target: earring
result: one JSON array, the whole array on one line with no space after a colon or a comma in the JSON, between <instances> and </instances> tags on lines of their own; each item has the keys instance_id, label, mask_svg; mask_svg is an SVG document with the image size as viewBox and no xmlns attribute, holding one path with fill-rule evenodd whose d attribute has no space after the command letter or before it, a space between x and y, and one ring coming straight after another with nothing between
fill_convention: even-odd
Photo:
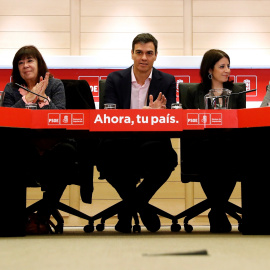
<instances>
[{"instance_id":1,"label":"earring","mask_svg":"<svg viewBox=\"0 0 270 270\"><path fill-rule=\"evenodd\" d=\"M209 79L212 80L212 74L209 73L208 76Z\"/></svg>"}]
</instances>

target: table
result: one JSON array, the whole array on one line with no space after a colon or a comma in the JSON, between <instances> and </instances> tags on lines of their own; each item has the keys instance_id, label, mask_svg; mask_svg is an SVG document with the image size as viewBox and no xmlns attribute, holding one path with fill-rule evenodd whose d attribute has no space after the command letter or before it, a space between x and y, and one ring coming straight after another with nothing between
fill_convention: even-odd
<instances>
[{"instance_id":1,"label":"table","mask_svg":"<svg viewBox=\"0 0 270 270\"><path fill-rule=\"evenodd\" d=\"M129 134L147 136L148 134L158 136L176 137L189 136L208 136L209 132L222 132L227 131L237 138L246 138L239 143L246 143L251 140L251 153L260 157L259 140L260 134L264 133L265 140L268 134L270 123L270 108L264 108L233 110L124 110L31 110L8 108L0 108L0 128L6 130L13 130L35 134L35 131L49 132L61 136L108 136L115 134L118 136ZM270 234L270 229L266 221L267 226L260 230L257 225L256 230L252 229L252 222L259 211L265 221L265 209L268 210L269 205L267 197L268 188L264 194L266 198L261 197L261 190L256 190L256 199L253 192L255 175L242 183L243 229L243 234ZM20 213L24 213L25 205L25 188L18 187L16 197L20 201L16 202L16 207L21 207ZM14 218L12 205L6 210L5 215L10 215L6 218L10 220L7 224L2 222L0 230L5 232L13 224ZM254 165L259 167L258 176L260 182L264 182L264 173L258 160ZM2 200L8 199L8 193L4 192L10 186L5 185ZM14 235L23 235L23 224L20 227ZM20 223L18 220L22 221L22 215L18 218L16 215L16 224ZM256 143L248 138L253 135Z\"/></svg>"}]
</instances>

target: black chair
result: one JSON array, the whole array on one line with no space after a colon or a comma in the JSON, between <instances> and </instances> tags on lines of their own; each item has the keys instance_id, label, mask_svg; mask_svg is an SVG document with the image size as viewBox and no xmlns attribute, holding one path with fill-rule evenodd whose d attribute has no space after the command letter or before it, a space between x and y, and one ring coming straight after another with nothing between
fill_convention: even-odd
<instances>
[{"instance_id":1,"label":"black chair","mask_svg":"<svg viewBox=\"0 0 270 270\"><path fill-rule=\"evenodd\" d=\"M181 181L184 183L195 182L199 182L202 180L202 176L196 172L196 162L194 158L194 152L192 147L196 147L196 142L193 146L192 141L185 138L181 138ZM187 232L191 232L193 229L192 225L188 224L189 220L199 215L210 208L210 205L208 199L206 199L201 202L189 208L175 216L177 220L185 217L184 222L184 227ZM242 214L242 208L230 202L226 206L226 213L238 221L238 228L241 232L242 220L240 214ZM187 93L191 88L198 87L199 83L179 83L179 95L183 108L187 108L186 101ZM246 88L245 83L234 83L241 87L245 92ZM246 95L241 93L242 98L246 101ZM179 229L176 224L175 230Z\"/></svg>"},{"instance_id":2,"label":"black chair","mask_svg":"<svg viewBox=\"0 0 270 270\"><path fill-rule=\"evenodd\" d=\"M119 210L123 203L123 201L121 201L92 217L95 220L101 218L101 223L96 226L97 231L103 231L105 226L105 221L109 218L117 214ZM106 80L104 79L99 81L99 109L103 109L104 108L105 88ZM154 211L159 215L169 219L174 220L176 224L177 222L172 214L170 214L150 204L149 205L152 209ZM133 232L140 232L141 228L139 224L139 219L137 213L133 213L133 217L135 224L133 227ZM101 180L105 179L101 172L100 175L99 179Z\"/></svg>"},{"instance_id":3,"label":"black chair","mask_svg":"<svg viewBox=\"0 0 270 270\"><path fill-rule=\"evenodd\" d=\"M65 89L66 101L66 109L95 109L95 105L91 90L87 81L83 80L62 80ZM83 157L75 163L78 171L78 176L81 179L75 179L74 182L80 186L81 190L81 197L84 202L92 203L91 202L93 187L93 172L94 160L89 162L84 163ZM92 231L92 224L93 222L91 217L61 202L59 202L56 209L52 212L52 216L54 217L57 222L56 228L56 232L63 233L64 220L59 211L60 210L70 214L81 218L86 220L90 223L84 227L85 232ZM79 138L77 142L79 144L81 144L81 148L84 148L86 143L88 148L92 146L93 151L92 156L96 155L95 154L95 148L97 144L94 138L87 139L89 138ZM42 199L26 208L26 212L27 216L32 213L38 210L41 203ZM39 187L40 185L36 183L31 183L30 187ZM45 188L41 186L41 191L46 192Z\"/></svg>"}]
</instances>

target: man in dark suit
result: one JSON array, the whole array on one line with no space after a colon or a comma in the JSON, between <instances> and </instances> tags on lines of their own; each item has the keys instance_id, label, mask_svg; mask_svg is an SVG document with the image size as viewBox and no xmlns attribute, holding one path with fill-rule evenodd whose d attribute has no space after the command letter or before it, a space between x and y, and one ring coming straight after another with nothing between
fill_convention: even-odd
<instances>
[{"instance_id":1,"label":"man in dark suit","mask_svg":"<svg viewBox=\"0 0 270 270\"><path fill-rule=\"evenodd\" d=\"M160 227L160 221L157 215L151 211L148 202L156 192L167 180L177 164L177 154L173 149L171 143L170 138L156 138L155 136L144 138L132 135L128 138L112 139L103 140L100 151L101 155L100 163L98 168L108 181L116 190L125 203L118 215L119 220L115 227L117 231L127 233L131 232L131 223L132 213L139 212L142 221L148 230L155 233ZM109 75L106 81L105 94L105 103L115 103L118 109L163 109L170 108L172 103L176 102L176 85L174 76L164 73L153 68L153 64L157 57L157 40L150 34L138 34L133 41L131 54L134 61L134 65L124 70L114 72ZM136 187L142 178L144 180Z\"/></svg>"}]
</instances>

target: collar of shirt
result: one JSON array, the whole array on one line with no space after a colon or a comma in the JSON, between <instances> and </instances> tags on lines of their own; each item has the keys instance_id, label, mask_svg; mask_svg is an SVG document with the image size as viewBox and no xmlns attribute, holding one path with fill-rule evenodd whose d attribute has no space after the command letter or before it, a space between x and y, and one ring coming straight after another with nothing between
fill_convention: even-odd
<instances>
[{"instance_id":1,"label":"collar of shirt","mask_svg":"<svg viewBox=\"0 0 270 270\"><path fill-rule=\"evenodd\" d=\"M136 78L134 72L134 68L132 65L131 74L131 79L132 83L135 82L137 83ZM152 73L153 69L152 69L150 74L148 78L147 79L147 80L151 80L152 78Z\"/></svg>"},{"instance_id":2,"label":"collar of shirt","mask_svg":"<svg viewBox=\"0 0 270 270\"><path fill-rule=\"evenodd\" d=\"M131 88L131 103L130 108L133 109L141 109L145 106L147 101L147 97L148 91L152 77L152 70L149 76L145 81L144 85L141 85L137 83L133 68L132 66L131 75L131 79L132 83Z\"/></svg>"}]
</instances>

